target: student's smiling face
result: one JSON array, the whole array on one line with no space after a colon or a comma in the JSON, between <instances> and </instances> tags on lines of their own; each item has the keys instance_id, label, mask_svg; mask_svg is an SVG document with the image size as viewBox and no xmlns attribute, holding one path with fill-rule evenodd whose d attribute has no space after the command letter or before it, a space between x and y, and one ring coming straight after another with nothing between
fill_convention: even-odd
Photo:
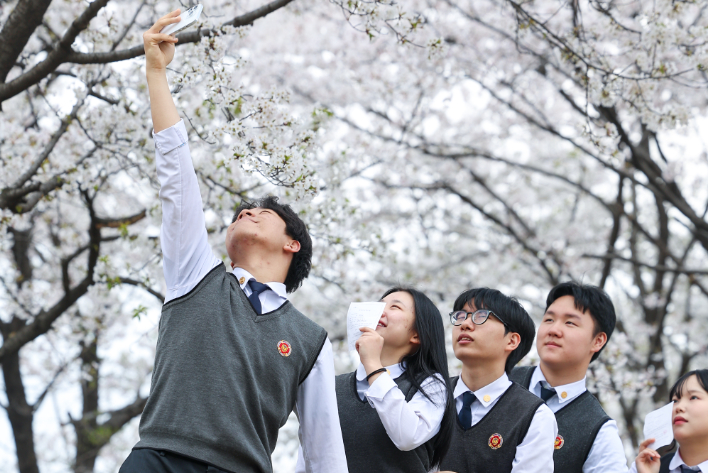
<instances>
[{"instance_id":1,"label":"student's smiling face","mask_svg":"<svg viewBox=\"0 0 710 473\"><path fill-rule=\"evenodd\" d=\"M673 430L674 438L682 445L685 440L705 437L707 440L708 430L708 394L702 387L698 381L697 376L690 375L686 380L682 389L680 397L673 396Z\"/></svg>"},{"instance_id":2,"label":"student's smiling face","mask_svg":"<svg viewBox=\"0 0 710 473\"><path fill-rule=\"evenodd\" d=\"M555 300L547 310L539 327L537 335L536 345L538 353L542 362L550 365L559 366L567 365L576 366L581 363L589 363L593 355L603 347L606 341L606 335L602 332L595 334L596 330L594 320L588 311L584 312L576 308L574 298L567 294Z\"/></svg>"},{"instance_id":3,"label":"student's smiling face","mask_svg":"<svg viewBox=\"0 0 710 473\"><path fill-rule=\"evenodd\" d=\"M377 333L383 337L385 345L390 349L401 349L412 345L412 347L418 343L418 339L415 328L415 310L413 297L407 292L402 291L389 294L380 301L385 302L386 306L376 328Z\"/></svg>"},{"instance_id":4,"label":"student's smiling face","mask_svg":"<svg viewBox=\"0 0 710 473\"><path fill-rule=\"evenodd\" d=\"M264 249L276 252L283 250L284 246L297 241L292 239L286 232L286 223L273 209L257 208L242 210L236 219L228 228L226 238L226 245L228 254L233 262L240 251L247 251L253 246L258 246Z\"/></svg>"}]
</instances>

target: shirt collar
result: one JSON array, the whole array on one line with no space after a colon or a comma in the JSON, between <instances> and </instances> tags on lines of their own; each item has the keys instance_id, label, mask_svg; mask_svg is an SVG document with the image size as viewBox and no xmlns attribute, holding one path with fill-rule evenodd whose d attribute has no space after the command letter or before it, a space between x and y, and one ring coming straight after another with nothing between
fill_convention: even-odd
<instances>
[{"instance_id":1,"label":"shirt collar","mask_svg":"<svg viewBox=\"0 0 710 473\"><path fill-rule=\"evenodd\" d=\"M247 271L239 267L235 267L232 272L236 277L239 283L242 290L244 290L245 287L250 279L257 279ZM267 282L266 285L281 298L287 299L287 295L286 288L285 284L278 282Z\"/></svg>"},{"instance_id":2,"label":"shirt collar","mask_svg":"<svg viewBox=\"0 0 710 473\"><path fill-rule=\"evenodd\" d=\"M689 466L682 459L680 455L680 449L678 449L672 459L669 465L669 470L672 470L678 468L682 465ZM702 473L708 473L708 460L697 465Z\"/></svg>"},{"instance_id":3,"label":"shirt collar","mask_svg":"<svg viewBox=\"0 0 710 473\"><path fill-rule=\"evenodd\" d=\"M578 381L564 385L553 387L550 389L554 389L557 395L557 398L560 404L564 404L574 399L586 391L586 376ZM544 381L546 385L550 386L543 374L539 365L535 369L531 378L530 387L535 387L540 381Z\"/></svg>"},{"instance_id":4,"label":"shirt collar","mask_svg":"<svg viewBox=\"0 0 710 473\"><path fill-rule=\"evenodd\" d=\"M512 383L505 372L503 375L493 382L474 392L473 393L481 404L486 407L495 402L509 387ZM460 376L458 380L452 397L457 398L466 392L471 392Z\"/></svg>"},{"instance_id":5,"label":"shirt collar","mask_svg":"<svg viewBox=\"0 0 710 473\"><path fill-rule=\"evenodd\" d=\"M399 363L385 367L388 371L388 373L393 380L399 377L406 369L406 363ZM356 379L359 381L363 381L366 377L368 373L365 370L364 366L360 362L356 372Z\"/></svg>"}]
</instances>

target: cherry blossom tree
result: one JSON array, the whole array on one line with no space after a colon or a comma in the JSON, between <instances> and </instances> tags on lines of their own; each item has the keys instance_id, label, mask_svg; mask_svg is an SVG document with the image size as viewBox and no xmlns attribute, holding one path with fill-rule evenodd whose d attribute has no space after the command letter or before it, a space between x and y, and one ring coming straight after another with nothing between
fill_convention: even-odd
<instances>
[{"instance_id":1,"label":"cherry blossom tree","mask_svg":"<svg viewBox=\"0 0 710 473\"><path fill-rule=\"evenodd\" d=\"M707 2L601 2L404 0L397 2L278 0L270 3L206 2L201 24L182 33L168 79L188 130L212 247L225 261L224 232L239 202L272 192L293 203L308 223L315 242L314 270L307 284L293 296L297 307L327 328L336 348L336 368L340 373L354 367L343 341L345 309L351 300L372 300L393 283L415 284L432 296L445 314L461 289L485 284L520 298L538 321L550 286L571 278L605 287L617 305L618 327L604 355L590 369L588 382L617 420L629 447L637 446L644 413L666 400L669 385L682 371L707 365L707 148L701 134L707 125ZM141 32L175 5L140 2L18 0L0 4L0 233L0 329L4 395L0 399L7 415L0 455L20 471L115 471L137 439L137 422L148 392L163 286L159 240L160 212L148 100L143 71ZM294 419L283 428L274 465L293 465L296 440Z\"/></svg>"}]
</instances>

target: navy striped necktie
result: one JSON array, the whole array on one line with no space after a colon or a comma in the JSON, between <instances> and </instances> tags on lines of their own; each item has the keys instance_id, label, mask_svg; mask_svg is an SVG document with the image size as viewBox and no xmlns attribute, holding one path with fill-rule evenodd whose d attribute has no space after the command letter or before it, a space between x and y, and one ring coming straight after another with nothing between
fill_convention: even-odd
<instances>
[{"instance_id":1,"label":"navy striped necktie","mask_svg":"<svg viewBox=\"0 0 710 473\"><path fill-rule=\"evenodd\" d=\"M698 473L698 470L695 469L687 466L686 465L682 465L680 466L681 470L681 473Z\"/></svg>"},{"instance_id":2,"label":"navy striped necktie","mask_svg":"<svg viewBox=\"0 0 710 473\"><path fill-rule=\"evenodd\" d=\"M260 294L270 288L266 285L258 282L254 279L250 279L248 282L249 287L251 288L252 293L248 297L248 299L257 313L261 315L262 313L262 306L259 297Z\"/></svg>"},{"instance_id":3,"label":"navy striped necktie","mask_svg":"<svg viewBox=\"0 0 710 473\"><path fill-rule=\"evenodd\" d=\"M462 395L462 399L463 405L458 415L459 422L465 431L472 427L472 420L471 405L476 398L476 396L472 392L468 391Z\"/></svg>"},{"instance_id":4,"label":"navy striped necktie","mask_svg":"<svg viewBox=\"0 0 710 473\"><path fill-rule=\"evenodd\" d=\"M554 389L549 389L544 386L542 382L540 382L541 391L541 395L540 397L546 402L557 393Z\"/></svg>"}]
</instances>

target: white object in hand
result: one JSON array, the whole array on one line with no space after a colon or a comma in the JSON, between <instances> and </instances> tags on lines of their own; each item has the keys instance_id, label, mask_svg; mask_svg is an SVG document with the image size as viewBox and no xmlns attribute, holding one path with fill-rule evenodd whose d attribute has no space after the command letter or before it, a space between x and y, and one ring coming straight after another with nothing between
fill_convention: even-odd
<instances>
[{"instance_id":1,"label":"white object in hand","mask_svg":"<svg viewBox=\"0 0 710 473\"><path fill-rule=\"evenodd\" d=\"M170 34L174 35L195 23L199 18L202 12L203 8L202 4L199 4L192 7L182 14L180 15L181 21L177 23L168 25L159 32L162 34Z\"/></svg>"},{"instance_id":2,"label":"white object in hand","mask_svg":"<svg viewBox=\"0 0 710 473\"><path fill-rule=\"evenodd\" d=\"M672 419L673 407L673 403L671 402L658 409L651 412L646 416L643 431L644 435L644 439L655 438L654 443L648 446L648 448L655 450L663 446L669 445L673 440Z\"/></svg>"},{"instance_id":3,"label":"white object in hand","mask_svg":"<svg viewBox=\"0 0 710 473\"><path fill-rule=\"evenodd\" d=\"M360 327L368 327L374 330L377 326L379 320L384 310L386 304L383 302L353 302L350 305L347 315L347 324L348 344L349 350L356 350L355 344L362 334Z\"/></svg>"}]
</instances>

